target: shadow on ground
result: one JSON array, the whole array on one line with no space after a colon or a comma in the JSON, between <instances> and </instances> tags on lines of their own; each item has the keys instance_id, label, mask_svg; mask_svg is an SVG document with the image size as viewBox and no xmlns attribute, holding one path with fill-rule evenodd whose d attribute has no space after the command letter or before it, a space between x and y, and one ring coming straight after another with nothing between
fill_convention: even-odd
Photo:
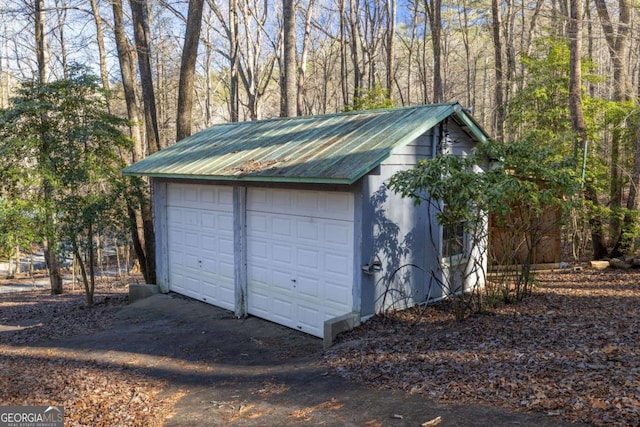
<instances>
[{"instance_id":1,"label":"shadow on ground","mask_svg":"<svg viewBox=\"0 0 640 427\"><path fill-rule=\"evenodd\" d=\"M73 360L84 360L119 368L126 366L142 375L167 380L165 395L179 392L183 394L166 426L216 425L265 426L323 425L328 426L417 426L441 416L440 426L557 426L563 424L556 418L539 414L512 413L499 409L476 406L450 406L438 404L419 396L396 391L375 390L347 381L322 365L322 340L254 317L236 320L230 312L174 294L153 296L122 308L112 326L96 333L71 337L35 346L56 349L56 356Z\"/></svg>"}]
</instances>

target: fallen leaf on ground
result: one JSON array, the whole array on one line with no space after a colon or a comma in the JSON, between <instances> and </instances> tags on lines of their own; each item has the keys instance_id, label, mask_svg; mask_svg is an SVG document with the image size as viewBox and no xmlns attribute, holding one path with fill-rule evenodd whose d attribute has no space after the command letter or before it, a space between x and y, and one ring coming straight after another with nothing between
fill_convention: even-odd
<instances>
[{"instance_id":1,"label":"fallen leaf on ground","mask_svg":"<svg viewBox=\"0 0 640 427\"><path fill-rule=\"evenodd\" d=\"M454 404L485 404L517 411L532 411L555 415L567 421L598 425L613 423L621 425L640 425L640 412L637 395L640 388L640 318L637 314L640 303L640 272L633 270L601 270L579 270L536 274L537 286L531 296L520 303L503 306L486 315L475 315L462 322L456 321L447 302L425 308L416 308L376 317L339 338L338 344L325 353L325 362L341 376L382 389L398 389Z\"/></svg>"}]
</instances>

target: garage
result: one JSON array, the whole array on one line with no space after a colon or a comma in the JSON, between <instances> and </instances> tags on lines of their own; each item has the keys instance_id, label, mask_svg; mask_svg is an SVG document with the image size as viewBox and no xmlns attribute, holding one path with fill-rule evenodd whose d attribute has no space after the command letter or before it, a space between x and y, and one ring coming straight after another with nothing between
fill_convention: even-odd
<instances>
[{"instance_id":1,"label":"garage","mask_svg":"<svg viewBox=\"0 0 640 427\"><path fill-rule=\"evenodd\" d=\"M324 321L351 312L353 305L352 285L353 279L353 193L261 188L249 188L247 198L246 230L247 248L247 295L248 313L291 327L322 338Z\"/></svg>"},{"instance_id":2,"label":"garage","mask_svg":"<svg viewBox=\"0 0 640 427\"><path fill-rule=\"evenodd\" d=\"M335 335L378 313L424 303L432 283L444 283L446 272L441 269L442 233L433 209L390 191L386 183L396 172L414 167L418 162L449 152L463 156L488 137L460 104L454 103L222 124L201 131L124 169L124 175L151 177L156 237L156 274L160 292L176 292L230 310L239 318L254 315L332 342ZM476 265L486 265L485 250L468 256L478 258ZM482 273L466 275L479 283L484 280Z\"/></svg>"},{"instance_id":3,"label":"garage","mask_svg":"<svg viewBox=\"0 0 640 427\"><path fill-rule=\"evenodd\" d=\"M167 193L168 267L170 290L209 303L231 310L235 309L234 284L233 208L232 188L223 186L171 184L167 186Z\"/></svg>"}]
</instances>

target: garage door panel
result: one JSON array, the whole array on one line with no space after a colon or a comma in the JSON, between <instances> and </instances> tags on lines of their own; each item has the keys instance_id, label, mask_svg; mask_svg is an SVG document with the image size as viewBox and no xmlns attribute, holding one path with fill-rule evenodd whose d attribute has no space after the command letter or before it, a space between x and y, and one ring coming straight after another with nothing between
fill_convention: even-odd
<instances>
[{"instance_id":1,"label":"garage door panel","mask_svg":"<svg viewBox=\"0 0 640 427\"><path fill-rule=\"evenodd\" d=\"M254 290L251 295L252 313L250 313L260 317L266 318L269 316L270 306L270 296L257 290Z\"/></svg>"},{"instance_id":2,"label":"garage door panel","mask_svg":"<svg viewBox=\"0 0 640 427\"><path fill-rule=\"evenodd\" d=\"M325 209L334 213L340 219L348 220L352 218L354 207L354 199L352 195L348 193L331 192L327 192L325 199Z\"/></svg>"},{"instance_id":3,"label":"garage door panel","mask_svg":"<svg viewBox=\"0 0 640 427\"><path fill-rule=\"evenodd\" d=\"M322 331L319 325L318 318L322 318L322 314L317 308L312 306L307 306L303 304L298 306L297 315L299 325L298 329L311 334L318 336L323 334L323 329Z\"/></svg>"},{"instance_id":4,"label":"garage door panel","mask_svg":"<svg viewBox=\"0 0 640 427\"><path fill-rule=\"evenodd\" d=\"M184 266L186 267L175 268L173 273L173 277L176 281L176 288L183 290L187 292L191 295L195 295L199 293L201 285L196 273L198 272L191 268Z\"/></svg>"},{"instance_id":5,"label":"garage door panel","mask_svg":"<svg viewBox=\"0 0 640 427\"><path fill-rule=\"evenodd\" d=\"M196 186L185 186L183 190L183 198L182 200L186 202L196 203L199 201L198 198L198 194L199 192Z\"/></svg>"},{"instance_id":6,"label":"garage door panel","mask_svg":"<svg viewBox=\"0 0 640 427\"><path fill-rule=\"evenodd\" d=\"M169 276L169 287L173 291L229 309L235 309L233 217L233 191L230 187L206 185L182 184L168 184L167 195L167 212Z\"/></svg>"},{"instance_id":7,"label":"garage door panel","mask_svg":"<svg viewBox=\"0 0 640 427\"><path fill-rule=\"evenodd\" d=\"M265 284L267 283L271 283L271 269L266 265L247 265L247 273L248 281L252 283L261 283Z\"/></svg>"},{"instance_id":8,"label":"garage door panel","mask_svg":"<svg viewBox=\"0 0 640 427\"><path fill-rule=\"evenodd\" d=\"M297 195L296 202L296 211L300 214L312 214L318 212L321 207L320 204L320 199L316 193L310 192L301 192Z\"/></svg>"},{"instance_id":9,"label":"garage door panel","mask_svg":"<svg viewBox=\"0 0 640 427\"><path fill-rule=\"evenodd\" d=\"M199 259L194 253L181 251L176 253L176 260L180 263L179 267L183 270L194 270L198 271L200 267L199 264Z\"/></svg>"},{"instance_id":10,"label":"garage door panel","mask_svg":"<svg viewBox=\"0 0 640 427\"><path fill-rule=\"evenodd\" d=\"M192 232L182 231L182 235L181 242L184 247L188 249L192 249L196 252L200 247L200 234Z\"/></svg>"},{"instance_id":11,"label":"garage door panel","mask_svg":"<svg viewBox=\"0 0 640 427\"><path fill-rule=\"evenodd\" d=\"M226 213L222 214L219 214L218 217L219 224L218 225L218 230L226 232L229 232L230 235L233 235L233 214L231 213Z\"/></svg>"},{"instance_id":12,"label":"garage door panel","mask_svg":"<svg viewBox=\"0 0 640 427\"><path fill-rule=\"evenodd\" d=\"M219 296L218 300L223 308L225 308L231 311L235 311L235 294L234 290L227 287L220 287L218 296Z\"/></svg>"},{"instance_id":13,"label":"garage door panel","mask_svg":"<svg viewBox=\"0 0 640 427\"><path fill-rule=\"evenodd\" d=\"M218 259L210 259L214 255L210 255L203 259L198 259L199 265L201 267L199 273L203 276L218 277L222 280L226 279L233 278L234 274L234 265L232 257L223 257L219 256Z\"/></svg>"},{"instance_id":14,"label":"garage door panel","mask_svg":"<svg viewBox=\"0 0 640 427\"><path fill-rule=\"evenodd\" d=\"M292 218L280 217L272 217L270 225L271 227L271 233L279 237L285 239L290 240L294 237L292 234L293 225L292 224Z\"/></svg>"},{"instance_id":15,"label":"garage door panel","mask_svg":"<svg viewBox=\"0 0 640 427\"><path fill-rule=\"evenodd\" d=\"M208 281L206 278L201 281L201 299L226 309L230 310L234 310L234 293L229 288L218 285L217 279L214 281Z\"/></svg>"},{"instance_id":16,"label":"garage door panel","mask_svg":"<svg viewBox=\"0 0 640 427\"><path fill-rule=\"evenodd\" d=\"M210 214L210 213L205 211L200 213L200 223L203 232L215 232L220 228L218 224L218 219L217 215Z\"/></svg>"},{"instance_id":17,"label":"garage door panel","mask_svg":"<svg viewBox=\"0 0 640 427\"><path fill-rule=\"evenodd\" d=\"M183 184L173 183L169 185L167 196L167 202L168 206L190 207L197 205L199 209L204 209L220 211L232 211L233 203L233 188L226 186L205 185Z\"/></svg>"},{"instance_id":18,"label":"garage door panel","mask_svg":"<svg viewBox=\"0 0 640 427\"><path fill-rule=\"evenodd\" d=\"M233 237L229 236L228 238L222 237L217 240L218 253L223 257L227 257L233 259L234 244Z\"/></svg>"},{"instance_id":19,"label":"garage door panel","mask_svg":"<svg viewBox=\"0 0 640 427\"><path fill-rule=\"evenodd\" d=\"M269 310L269 315L273 321L287 325L290 325L294 316L295 307L293 302L289 299L284 299L277 296L271 298Z\"/></svg>"},{"instance_id":20,"label":"garage door panel","mask_svg":"<svg viewBox=\"0 0 640 427\"><path fill-rule=\"evenodd\" d=\"M271 246L272 252L272 260L277 263L279 262L284 264L290 266L293 261L292 247L289 245L277 243L273 243Z\"/></svg>"},{"instance_id":21,"label":"garage door panel","mask_svg":"<svg viewBox=\"0 0 640 427\"><path fill-rule=\"evenodd\" d=\"M286 211L290 211L294 208L293 201L294 192L286 189L273 189L268 192L271 196L270 202L267 198L267 202L271 208L277 207Z\"/></svg>"},{"instance_id":22,"label":"garage door panel","mask_svg":"<svg viewBox=\"0 0 640 427\"><path fill-rule=\"evenodd\" d=\"M325 291L324 298L329 302L341 306L347 301L351 299L351 295L347 289L345 289L344 284L340 282L333 282L330 280L325 280Z\"/></svg>"},{"instance_id":23,"label":"garage door panel","mask_svg":"<svg viewBox=\"0 0 640 427\"><path fill-rule=\"evenodd\" d=\"M352 267L350 260L342 256L337 255L334 253L324 253L325 263L324 261L325 271L329 274L336 274L342 277L349 274Z\"/></svg>"},{"instance_id":24,"label":"garage door panel","mask_svg":"<svg viewBox=\"0 0 640 427\"><path fill-rule=\"evenodd\" d=\"M338 222L339 221L332 221L326 223L324 229L324 240L325 242L341 246L345 246L350 245L351 241L351 229L352 225Z\"/></svg>"},{"instance_id":25,"label":"garage door panel","mask_svg":"<svg viewBox=\"0 0 640 427\"><path fill-rule=\"evenodd\" d=\"M317 223L301 221L297 221L296 225L297 229L296 232L296 236L299 240L307 243L313 245L315 245L319 238L319 224Z\"/></svg>"},{"instance_id":26,"label":"garage door panel","mask_svg":"<svg viewBox=\"0 0 640 427\"><path fill-rule=\"evenodd\" d=\"M303 217L334 219L352 222L354 213L354 199L352 193L280 189L258 188L250 188L247 203L247 210L256 212L269 213L277 213L287 215L295 215ZM315 200L314 204L309 200Z\"/></svg>"},{"instance_id":27,"label":"garage door panel","mask_svg":"<svg viewBox=\"0 0 640 427\"><path fill-rule=\"evenodd\" d=\"M199 234L184 228L172 228L169 233L169 238L173 244L177 245L180 250L187 248L195 248L199 247Z\"/></svg>"},{"instance_id":28,"label":"garage door panel","mask_svg":"<svg viewBox=\"0 0 640 427\"><path fill-rule=\"evenodd\" d=\"M286 266L289 267L285 269L281 269L275 266L272 268L271 281L267 282L273 287L273 292L279 292L289 294L292 292L293 286L294 284L293 279L294 280L290 267L292 266Z\"/></svg>"},{"instance_id":29,"label":"garage door panel","mask_svg":"<svg viewBox=\"0 0 640 427\"><path fill-rule=\"evenodd\" d=\"M323 323L326 319L350 312L353 306L351 291L353 279L353 196L347 192L345 196L335 197L329 196L324 192L282 189L250 188L247 197L247 236L248 305L249 313L319 336L323 336ZM327 300L328 291L336 295ZM329 207L336 208L331 212Z\"/></svg>"},{"instance_id":30,"label":"garage door panel","mask_svg":"<svg viewBox=\"0 0 640 427\"><path fill-rule=\"evenodd\" d=\"M219 252L218 249L222 242L218 239L210 235L207 234L199 236L199 240L198 244L200 247L200 249L205 256L208 255L215 256Z\"/></svg>"},{"instance_id":31,"label":"garage door panel","mask_svg":"<svg viewBox=\"0 0 640 427\"><path fill-rule=\"evenodd\" d=\"M251 221L247 223L246 228L247 226L247 233L256 236L262 236L266 238L268 235L267 218L267 214L253 213Z\"/></svg>"},{"instance_id":32,"label":"garage door panel","mask_svg":"<svg viewBox=\"0 0 640 427\"><path fill-rule=\"evenodd\" d=\"M322 297L321 287L323 287L321 281L316 277L306 277L302 275L298 275L296 282L296 288L297 292L301 298L305 298L310 297L317 301L317 299Z\"/></svg>"},{"instance_id":33,"label":"garage door panel","mask_svg":"<svg viewBox=\"0 0 640 427\"><path fill-rule=\"evenodd\" d=\"M199 205L206 209L227 211L232 210L233 202L233 191L232 187L216 186L199 186Z\"/></svg>"},{"instance_id":34,"label":"garage door panel","mask_svg":"<svg viewBox=\"0 0 640 427\"><path fill-rule=\"evenodd\" d=\"M189 210L185 209L184 211L183 209L182 219L182 223L186 226L199 226L201 225L200 216L200 212L193 210Z\"/></svg>"},{"instance_id":35,"label":"garage door panel","mask_svg":"<svg viewBox=\"0 0 640 427\"><path fill-rule=\"evenodd\" d=\"M252 258L258 258L267 261L268 259L268 252L269 248L268 241L265 239L254 237L251 243L247 248L248 256Z\"/></svg>"},{"instance_id":36,"label":"garage door panel","mask_svg":"<svg viewBox=\"0 0 640 427\"><path fill-rule=\"evenodd\" d=\"M303 269L307 268L313 271L318 271L322 257L321 252L317 249L313 249L304 247L302 248L297 248L296 258L298 266L299 266Z\"/></svg>"}]
</instances>

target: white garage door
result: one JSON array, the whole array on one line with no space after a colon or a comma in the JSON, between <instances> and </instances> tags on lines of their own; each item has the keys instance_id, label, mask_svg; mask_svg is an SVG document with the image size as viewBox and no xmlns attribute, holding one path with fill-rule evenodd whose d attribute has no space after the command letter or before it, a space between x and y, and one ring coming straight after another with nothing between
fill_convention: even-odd
<instances>
[{"instance_id":1,"label":"white garage door","mask_svg":"<svg viewBox=\"0 0 640 427\"><path fill-rule=\"evenodd\" d=\"M249 188L247 198L247 301L249 313L322 338L324 321L352 311L354 199L351 193L307 191L283 189Z\"/></svg>"},{"instance_id":2,"label":"white garage door","mask_svg":"<svg viewBox=\"0 0 640 427\"><path fill-rule=\"evenodd\" d=\"M235 310L234 281L233 207L233 191L231 187L207 185L179 184L169 184L167 190L167 210L169 290L231 310Z\"/></svg>"}]
</instances>

